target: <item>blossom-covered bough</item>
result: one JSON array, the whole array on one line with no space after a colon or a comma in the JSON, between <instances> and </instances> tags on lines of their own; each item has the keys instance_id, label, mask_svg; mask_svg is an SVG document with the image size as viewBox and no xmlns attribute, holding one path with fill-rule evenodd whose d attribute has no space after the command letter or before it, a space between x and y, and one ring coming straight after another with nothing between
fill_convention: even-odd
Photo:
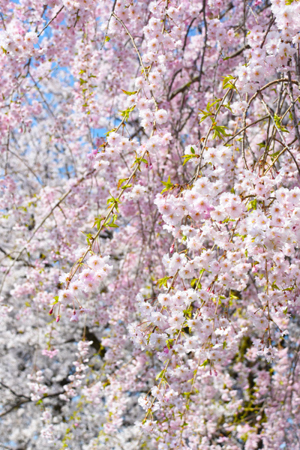
<instances>
[{"instance_id":1,"label":"blossom-covered bough","mask_svg":"<svg viewBox=\"0 0 300 450\"><path fill-rule=\"evenodd\" d=\"M300 449L299 349L300 271L299 263L300 223L300 2L296 0L157 0L50 0L44 3L37 0L0 1L0 17L1 237L1 292L0 447L22 449L201 449Z\"/></svg>"}]
</instances>

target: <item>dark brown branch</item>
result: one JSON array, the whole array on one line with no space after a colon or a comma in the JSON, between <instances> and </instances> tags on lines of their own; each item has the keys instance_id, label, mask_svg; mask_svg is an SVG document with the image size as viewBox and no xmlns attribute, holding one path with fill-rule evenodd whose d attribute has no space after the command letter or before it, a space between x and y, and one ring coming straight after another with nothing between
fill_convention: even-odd
<instances>
[{"instance_id":1,"label":"dark brown branch","mask_svg":"<svg viewBox=\"0 0 300 450\"><path fill-rule=\"evenodd\" d=\"M193 78L187 83L179 88L173 91L169 98L169 100L171 100L180 93L182 93L187 89L194 83L200 81L200 75L197 76Z\"/></svg>"},{"instance_id":2,"label":"dark brown branch","mask_svg":"<svg viewBox=\"0 0 300 450\"><path fill-rule=\"evenodd\" d=\"M176 77L182 70L182 68L179 69L173 74L171 82L169 86L167 98L168 102L170 100L169 95Z\"/></svg>"},{"instance_id":3,"label":"dark brown branch","mask_svg":"<svg viewBox=\"0 0 300 450\"><path fill-rule=\"evenodd\" d=\"M234 58L238 56L243 53L244 50L252 48L249 46L251 45L247 45L245 46L228 56L222 59L225 60L226 60Z\"/></svg>"},{"instance_id":4,"label":"dark brown branch","mask_svg":"<svg viewBox=\"0 0 300 450\"><path fill-rule=\"evenodd\" d=\"M30 400L30 397L27 396L22 394L17 394L13 389L6 385L2 382L0 380L0 385L4 388L9 390L13 395L20 398L22 397L27 399Z\"/></svg>"},{"instance_id":5,"label":"dark brown branch","mask_svg":"<svg viewBox=\"0 0 300 450\"><path fill-rule=\"evenodd\" d=\"M275 21L275 17L274 19L271 15L271 20L267 29L264 35L263 40L260 46L261 50L262 49L266 40L268 34L271 28Z\"/></svg>"},{"instance_id":6,"label":"dark brown branch","mask_svg":"<svg viewBox=\"0 0 300 450\"><path fill-rule=\"evenodd\" d=\"M60 12L64 9L64 4L55 15L46 25L41 31L38 35L39 38L41 35L52 22L56 19Z\"/></svg>"},{"instance_id":7,"label":"dark brown branch","mask_svg":"<svg viewBox=\"0 0 300 450\"><path fill-rule=\"evenodd\" d=\"M13 405L8 409L0 414L0 418L3 417L8 414L15 409L25 404L33 402L36 403L36 401L35 399L34 401L29 398L26 398L26 400L20 401ZM65 391L61 391L56 393L51 394L47 394L42 397L38 400L37 401L44 400L44 399L56 397L60 395L65 394Z\"/></svg>"},{"instance_id":8,"label":"dark brown branch","mask_svg":"<svg viewBox=\"0 0 300 450\"><path fill-rule=\"evenodd\" d=\"M33 268L35 268L35 266L34 266L22 258L19 258L15 261L21 261L27 266ZM12 259L14 258L10 255L12 254L7 253L2 247L0 247L0 251L7 257L10 259Z\"/></svg>"},{"instance_id":9,"label":"dark brown branch","mask_svg":"<svg viewBox=\"0 0 300 450\"><path fill-rule=\"evenodd\" d=\"M234 6L233 3L230 3L225 11L221 14L220 13L219 19L221 20L227 13L228 12L232 9L233 9Z\"/></svg>"}]
</instances>

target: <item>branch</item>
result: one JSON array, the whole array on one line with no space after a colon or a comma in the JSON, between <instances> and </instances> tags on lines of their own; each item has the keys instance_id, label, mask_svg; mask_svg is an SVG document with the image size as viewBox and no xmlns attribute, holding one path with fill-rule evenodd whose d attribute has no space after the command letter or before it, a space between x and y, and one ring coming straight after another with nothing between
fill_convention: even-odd
<instances>
[{"instance_id":1,"label":"branch","mask_svg":"<svg viewBox=\"0 0 300 450\"><path fill-rule=\"evenodd\" d=\"M168 101L170 100L169 95L171 90L176 77L182 70L182 68L179 69L174 73L172 77L171 82L168 89L167 99Z\"/></svg>"},{"instance_id":2,"label":"branch","mask_svg":"<svg viewBox=\"0 0 300 450\"><path fill-rule=\"evenodd\" d=\"M200 66L199 71L199 81L198 92L200 92L201 86L201 79L203 72L203 70L205 55L207 47L208 31L206 16L206 0L203 0L203 11L202 9L203 15L203 19L205 32L204 41L203 51L202 53Z\"/></svg>"},{"instance_id":3,"label":"branch","mask_svg":"<svg viewBox=\"0 0 300 450\"><path fill-rule=\"evenodd\" d=\"M137 54L140 62L141 67L142 67L145 79L148 83L150 87L150 83L148 78L148 74L144 65L141 55L132 35L123 21L113 12L112 15L121 25L124 29L130 38L133 46L136 51ZM156 110L158 109L158 105L153 93L153 92L150 88L150 93L152 98L153 98L155 104Z\"/></svg>"},{"instance_id":4,"label":"branch","mask_svg":"<svg viewBox=\"0 0 300 450\"><path fill-rule=\"evenodd\" d=\"M0 381L1 386L2 386L6 389L8 389L11 393L17 397L22 397L27 399L30 400L30 397L26 396L22 394L17 394L13 389L6 385L2 382Z\"/></svg>"},{"instance_id":5,"label":"branch","mask_svg":"<svg viewBox=\"0 0 300 450\"><path fill-rule=\"evenodd\" d=\"M17 261L21 261L27 266L33 268L37 267L33 265L28 262L22 258L18 258ZM5 250L1 247L0 246L0 250L5 256L6 257L10 259L14 259L13 258L11 254L6 252L6 250Z\"/></svg>"},{"instance_id":6,"label":"branch","mask_svg":"<svg viewBox=\"0 0 300 450\"><path fill-rule=\"evenodd\" d=\"M251 105L251 104L258 95L260 91L260 93L266 89L272 86L280 83L289 82L288 78L283 78L275 80L274 80L268 83L264 86L262 87L254 93L248 102L247 106L245 109L243 116L243 131L244 129L242 144L242 155L244 160L245 166L248 170L248 167L245 154L245 147L244 149L245 144L244 142L246 134L245 135L247 113ZM298 85L297 81L291 80L290 82L294 84ZM268 112L267 110L268 114L269 116L269 110Z\"/></svg>"},{"instance_id":7,"label":"branch","mask_svg":"<svg viewBox=\"0 0 300 450\"><path fill-rule=\"evenodd\" d=\"M270 30L275 21L275 17L274 19L271 15L271 20L267 29L264 35L263 40L260 46L261 50L263 48L265 41Z\"/></svg>"},{"instance_id":8,"label":"branch","mask_svg":"<svg viewBox=\"0 0 300 450\"><path fill-rule=\"evenodd\" d=\"M255 121L239 130L238 132L227 140L224 145L226 146L228 143L245 130L250 127L262 121L267 119L270 116L268 115L267 115L262 118Z\"/></svg>"},{"instance_id":9,"label":"branch","mask_svg":"<svg viewBox=\"0 0 300 450\"><path fill-rule=\"evenodd\" d=\"M192 25L196 19L196 17L194 17L189 25L185 36L184 43L182 49L184 52L187 42L188 35Z\"/></svg>"},{"instance_id":10,"label":"branch","mask_svg":"<svg viewBox=\"0 0 300 450\"><path fill-rule=\"evenodd\" d=\"M37 180L39 183L39 184L43 185L42 181L39 178L28 164L17 154L12 151L8 146L7 150L14 156L21 161L32 174Z\"/></svg>"},{"instance_id":11,"label":"branch","mask_svg":"<svg viewBox=\"0 0 300 450\"><path fill-rule=\"evenodd\" d=\"M232 9L234 8L234 7L233 3L230 3L225 11L221 14L220 13L219 19L221 20L227 13L228 12Z\"/></svg>"},{"instance_id":12,"label":"branch","mask_svg":"<svg viewBox=\"0 0 300 450\"><path fill-rule=\"evenodd\" d=\"M59 199L51 209L50 211L43 219L34 231L31 236L23 247L15 258L12 263L8 268L4 275L1 285L0 289L0 293L1 293L6 279L11 270L19 259L29 243L30 243L36 234L43 225L52 214L55 209L63 202L68 195L72 192L73 188L71 188ZM95 168L93 170L84 176L78 181L74 187L76 187L87 178L87 177L95 172Z\"/></svg>"},{"instance_id":13,"label":"branch","mask_svg":"<svg viewBox=\"0 0 300 450\"><path fill-rule=\"evenodd\" d=\"M295 131L298 140L299 146L300 144L300 137L298 125L298 121L295 108L295 104L293 92L293 86L291 82L291 75L289 71L288 76L289 80L288 87L289 96L291 100L291 106L293 114L293 120Z\"/></svg>"},{"instance_id":14,"label":"branch","mask_svg":"<svg viewBox=\"0 0 300 450\"><path fill-rule=\"evenodd\" d=\"M291 151L290 146L295 140L292 143L288 144L285 141L285 139L280 128L278 126L276 122L272 113L269 108L265 102L262 94L261 91L258 91L258 94L266 110L266 111L272 120L274 125L277 130L278 133L281 138L281 139L284 144L284 148L280 154L279 153L278 157L286 150L289 152L293 159L296 165L297 169L300 175L300 169L296 160ZM274 161L273 163L268 169L268 170L274 165Z\"/></svg>"},{"instance_id":15,"label":"branch","mask_svg":"<svg viewBox=\"0 0 300 450\"><path fill-rule=\"evenodd\" d=\"M108 31L111 19L114 13L117 0L114 0L114 2L113 6L112 11L108 20L108 21L106 29L104 38L103 43L100 48L100 50L102 50L105 44L107 35L108 35Z\"/></svg>"},{"instance_id":16,"label":"branch","mask_svg":"<svg viewBox=\"0 0 300 450\"><path fill-rule=\"evenodd\" d=\"M187 89L194 83L200 81L200 75L197 76L193 78L187 83L174 91L172 93L169 98L169 100L171 100L180 93L184 92Z\"/></svg>"},{"instance_id":17,"label":"branch","mask_svg":"<svg viewBox=\"0 0 300 450\"><path fill-rule=\"evenodd\" d=\"M238 56L242 53L243 53L244 50L252 48L249 46L251 45L247 45L243 47L227 57L223 58L223 60L226 60L234 58Z\"/></svg>"},{"instance_id":18,"label":"branch","mask_svg":"<svg viewBox=\"0 0 300 450\"><path fill-rule=\"evenodd\" d=\"M15 409L24 404L30 403L33 402L33 400L30 399L32 398L27 398L27 399L23 401L19 401L19 402L13 405L7 410L3 412L0 414L0 418L3 417L8 414ZM47 394L42 397L38 400L34 400L34 404L35 403L39 401L58 396L66 393L64 392L66 391L63 391L59 392L51 394Z\"/></svg>"},{"instance_id":19,"label":"branch","mask_svg":"<svg viewBox=\"0 0 300 450\"><path fill-rule=\"evenodd\" d=\"M46 25L41 31L38 35L39 38L41 35L46 29L55 19L64 8L64 4L55 15Z\"/></svg>"}]
</instances>

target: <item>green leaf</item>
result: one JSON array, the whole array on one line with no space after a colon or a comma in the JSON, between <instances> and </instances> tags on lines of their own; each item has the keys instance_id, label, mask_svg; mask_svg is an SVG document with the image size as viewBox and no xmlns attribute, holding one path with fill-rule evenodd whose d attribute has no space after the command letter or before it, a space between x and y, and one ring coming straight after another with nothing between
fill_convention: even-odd
<instances>
[{"instance_id":1,"label":"green leaf","mask_svg":"<svg viewBox=\"0 0 300 450\"><path fill-rule=\"evenodd\" d=\"M170 176L168 176L168 178L167 182L162 181L161 183L166 187L162 190L161 194L169 190L174 186L172 182L171 181Z\"/></svg>"},{"instance_id":2,"label":"green leaf","mask_svg":"<svg viewBox=\"0 0 300 450\"><path fill-rule=\"evenodd\" d=\"M144 164L148 165L148 161L144 158L136 158L132 166L130 167L132 167L136 164L138 164L138 170L140 170L141 172L140 166L141 162L146 163Z\"/></svg>"},{"instance_id":3,"label":"green leaf","mask_svg":"<svg viewBox=\"0 0 300 450\"><path fill-rule=\"evenodd\" d=\"M110 198L108 198L107 203L110 207L111 202L113 204L113 208L114 206L117 211L118 211L118 204L120 203L120 199L112 197Z\"/></svg>"},{"instance_id":4,"label":"green leaf","mask_svg":"<svg viewBox=\"0 0 300 450\"><path fill-rule=\"evenodd\" d=\"M86 235L86 239L89 246L91 244L91 240L93 237L94 236L90 233L87 233L81 232Z\"/></svg>"},{"instance_id":5,"label":"green leaf","mask_svg":"<svg viewBox=\"0 0 300 450\"><path fill-rule=\"evenodd\" d=\"M157 281L158 286L159 284L159 288L161 288L163 286L167 287L167 283L169 279L174 278L171 276L167 276L163 278L162 278L158 280Z\"/></svg>"},{"instance_id":6,"label":"green leaf","mask_svg":"<svg viewBox=\"0 0 300 450\"><path fill-rule=\"evenodd\" d=\"M283 132L288 132L288 130L282 126L281 122L282 118L279 116L275 114L274 115L274 121L278 129L279 129Z\"/></svg>"},{"instance_id":7,"label":"green leaf","mask_svg":"<svg viewBox=\"0 0 300 450\"><path fill-rule=\"evenodd\" d=\"M197 283L198 279L199 278L193 278L190 283L191 287L194 288Z\"/></svg>"},{"instance_id":8,"label":"green leaf","mask_svg":"<svg viewBox=\"0 0 300 450\"><path fill-rule=\"evenodd\" d=\"M158 379L163 377L164 375L165 369L163 369L156 377L155 379L158 380Z\"/></svg>"},{"instance_id":9,"label":"green leaf","mask_svg":"<svg viewBox=\"0 0 300 450\"><path fill-rule=\"evenodd\" d=\"M227 134L225 130L228 127L224 126L219 126L215 124L212 128L214 131L213 135L213 139L217 139L215 138L217 137L221 139L223 138L223 136L227 137L231 136Z\"/></svg>"},{"instance_id":10,"label":"green leaf","mask_svg":"<svg viewBox=\"0 0 300 450\"><path fill-rule=\"evenodd\" d=\"M257 208L257 200L255 197L255 199L249 202L247 206L247 210L250 211L248 210L252 209L256 210Z\"/></svg>"},{"instance_id":11,"label":"green leaf","mask_svg":"<svg viewBox=\"0 0 300 450\"><path fill-rule=\"evenodd\" d=\"M115 224L115 222L117 219L117 215L115 214L114 213L112 219L110 223L106 222L104 225L106 227L112 227L116 228L119 226Z\"/></svg>"},{"instance_id":12,"label":"green leaf","mask_svg":"<svg viewBox=\"0 0 300 450\"><path fill-rule=\"evenodd\" d=\"M105 133L105 137L106 135L108 137L110 133L117 131L116 130L116 128L113 128L113 129Z\"/></svg>"},{"instance_id":13,"label":"green leaf","mask_svg":"<svg viewBox=\"0 0 300 450\"><path fill-rule=\"evenodd\" d=\"M209 361L208 359L204 361L200 366L201 367L206 367L208 365Z\"/></svg>"},{"instance_id":14,"label":"green leaf","mask_svg":"<svg viewBox=\"0 0 300 450\"><path fill-rule=\"evenodd\" d=\"M101 222L105 219L103 218L95 218L93 227L94 227L96 226L98 230L99 230L101 226Z\"/></svg>"},{"instance_id":15,"label":"green leaf","mask_svg":"<svg viewBox=\"0 0 300 450\"><path fill-rule=\"evenodd\" d=\"M229 104L224 104L221 106L231 111L232 113L232 110Z\"/></svg>"},{"instance_id":16,"label":"green leaf","mask_svg":"<svg viewBox=\"0 0 300 450\"><path fill-rule=\"evenodd\" d=\"M167 346L170 351L171 348L172 343L173 345L174 340L175 339L168 339L166 342Z\"/></svg>"},{"instance_id":17,"label":"green leaf","mask_svg":"<svg viewBox=\"0 0 300 450\"><path fill-rule=\"evenodd\" d=\"M133 95L137 93L137 91L127 91L122 89L122 92L129 96Z\"/></svg>"},{"instance_id":18,"label":"green leaf","mask_svg":"<svg viewBox=\"0 0 300 450\"><path fill-rule=\"evenodd\" d=\"M236 90L236 89L235 85L231 82L231 80L235 80L236 78L234 76L231 75L223 77L223 89L230 89L228 88L232 89Z\"/></svg>"},{"instance_id":19,"label":"green leaf","mask_svg":"<svg viewBox=\"0 0 300 450\"><path fill-rule=\"evenodd\" d=\"M127 110L120 111L122 117L124 118L125 122L129 119L129 114L134 110L136 105L133 105L132 107L125 109Z\"/></svg>"},{"instance_id":20,"label":"green leaf","mask_svg":"<svg viewBox=\"0 0 300 450\"><path fill-rule=\"evenodd\" d=\"M182 156L182 158L184 158L183 166L184 165L191 159L194 158L199 158L199 155L189 154L185 155Z\"/></svg>"},{"instance_id":21,"label":"green leaf","mask_svg":"<svg viewBox=\"0 0 300 450\"><path fill-rule=\"evenodd\" d=\"M87 81L81 78L79 79L80 85L86 84L84 83L87 83Z\"/></svg>"},{"instance_id":22,"label":"green leaf","mask_svg":"<svg viewBox=\"0 0 300 450\"><path fill-rule=\"evenodd\" d=\"M190 398L191 392L183 392L183 394L188 400Z\"/></svg>"},{"instance_id":23,"label":"green leaf","mask_svg":"<svg viewBox=\"0 0 300 450\"><path fill-rule=\"evenodd\" d=\"M111 38L108 36L105 37L105 42L109 42Z\"/></svg>"},{"instance_id":24,"label":"green leaf","mask_svg":"<svg viewBox=\"0 0 300 450\"><path fill-rule=\"evenodd\" d=\"M124 182L128 180L128 178L124 178L126 179L120 179L118 182L118 187L117 185L118 189L119 189L123 183Z\"/></svg>"},{"instance_id":25,"label":"green leaf","mask_svg":"<svg viewBox=\"0 0 300 450\"><path fill-rule=\"evenodd\" d=\"M60 296L54 296L54 303L53 301L52 306L58 303L59 297Z\"/></svg>"}]
</instances>

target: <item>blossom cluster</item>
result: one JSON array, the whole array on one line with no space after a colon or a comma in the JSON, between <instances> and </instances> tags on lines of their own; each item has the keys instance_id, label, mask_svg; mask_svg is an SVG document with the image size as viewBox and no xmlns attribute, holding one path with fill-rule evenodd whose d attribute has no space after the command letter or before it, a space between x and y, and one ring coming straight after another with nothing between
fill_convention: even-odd
<instances>
[{"instance_id":1,"label":"blossom cluster","mask_svg":"<svg viewBox=\"0 0 300 450\"><path fill-rule=\"evenodd\" d=\"M0 247L1 392L0 431L4 446L84 449L139 449L242 450L299 448L299 405L300 219L299 43L300 3L296 0L244 0L156 0L50 0L45 4L32 0L21 0L17 3L2 1L0 19L0 128L1 132L0 225L3 238Z\"/></svg>"}]
</instances>

